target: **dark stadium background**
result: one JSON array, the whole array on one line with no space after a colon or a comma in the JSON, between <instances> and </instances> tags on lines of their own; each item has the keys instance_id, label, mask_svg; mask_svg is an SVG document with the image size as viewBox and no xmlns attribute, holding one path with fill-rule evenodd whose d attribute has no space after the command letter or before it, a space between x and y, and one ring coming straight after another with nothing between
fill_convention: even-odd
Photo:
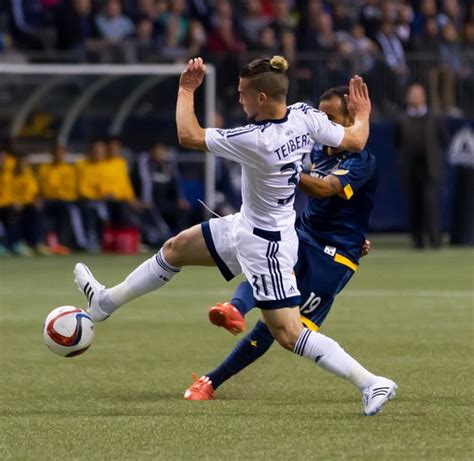
<instances>
[{"instance_id":1,"label":"dark stadium background","mask_svg":"<svg viewBox=\"0 0 474 461\"><path fill-rule=\"evenodd\" d=\"M474 23L472 3L455 0L343 1L252 0L248 1L178 0L172 1L136 0L110 1L88 0L3 0L0 4L0 63L181 63L191 56L200 55L217 67L217 108L226 127L244 123L236 92L236 78L239 68L251 58L283 53L290 62L290 102L304 100L316 104L322 91L330 86L345 84L354 73L360 73L368 83L373 101L372 130L369 146L377 156L380 178L378 193L371 221L372 231L404 231L408 230L406 202L400 178L400 161L393 140L394 123L404 110L405 90L412 82L420 82L426 88L430 110L448 126L450 141L445 146L445 179L438 185L443 231L450 231L454 215L472 213L472 202L452 206L461 194L455 188L472 186L472 136L474 109ZM173 149L177 148L174 121L175 98L177 82L175 78L165 80L148 91L126 121L119 135L129 154L130 168L137 155L159 141ZM9 121L17 108L17 93L23 89L5 84L0 89L3 108L0 112L0 135L15 156L48 151L60 124L65 94L49 94L47 102L32 113L25 127L15 139L8 139ZM118 100L135 83L113 82L96 96L93 107L86 109L74 127L66 150L84 153L90 140L108 135L108 122ZM204 197L202 168L196 166L189 153L180 151L173 158L179 170L181 188L194 212L191 223L202 219L202 210L196 199ZM232 190L226 182L217 180L222 193L233 197L226 210L238 207L238 191ZM472 223L464 224L458 243L472 243ZM49 122L35 129L35 117L49 117ZM221 176L229 177L228 165L220 162ZM116 15L117 21L104 26L108 15ZM202 91L198 97L198 110L202 109ZM450 151L451 140L462 136Z\"/></svg>"}]
</instances>

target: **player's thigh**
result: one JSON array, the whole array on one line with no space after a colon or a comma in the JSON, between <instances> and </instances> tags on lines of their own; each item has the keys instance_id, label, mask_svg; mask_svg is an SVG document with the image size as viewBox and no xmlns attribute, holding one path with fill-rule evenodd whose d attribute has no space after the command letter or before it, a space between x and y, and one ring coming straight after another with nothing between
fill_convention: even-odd
<instances>
[{"instance_id":1,"label":"player's thigh","mask_svg":"<svg viewBox=\"0 0 474 461\"><path fill-rule=\"evenodd\" d=\"M263 319L270 331L273 337L285 348L292 351L303 329L298 308L295 306L276 309L261 309Z\"/></svg>"},{"instance_id":2,"label":"player's thigh","mask_svg":"<svg viewBox=\"0 0 474 461\"><path fill-rule=\"evenodd\" d=\"M300 310L301 314L319 327L323 323L331 308L336 296L346 285L354 273L351 269L337 262L330 256L321 251L301 242L300 247L298 263L295 270L299 288L301 292L301 303Z\"/></svg>"},{"instance_id":3,"label":"player's thigh","mask_svg":"<svg viewBox=\"0 0 474 461\"><path fill-rule=\"evenodd\" d=\"M177 267L190 265L215 266L214 260L209 252L202 232L201 225L195 225L183 231L166 241L163 247L164 256L167 262Z\"/></svg>"}]
</instances>

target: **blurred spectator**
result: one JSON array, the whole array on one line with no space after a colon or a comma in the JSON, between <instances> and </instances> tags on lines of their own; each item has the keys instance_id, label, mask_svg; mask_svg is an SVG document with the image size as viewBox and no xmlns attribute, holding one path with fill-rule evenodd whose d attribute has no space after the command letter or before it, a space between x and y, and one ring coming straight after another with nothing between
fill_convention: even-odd
<instances>
[{"instance_id":1,"label":"blurred spectator","mask_svg":"<svg viewBox=\"0 0 474 461\"><path fill-rule=\"evenodd\" d=\"M177 45L181 46L184 42L186 36L188 25L188 19L186 13L186 0L168 0L168 10L163 12L159 18L159 21L163 29L166 30L169 23L172 22L174 23L173 27L175 30L174 32L176 36L175 38Z\"/></svg>"},{"instance_id":2,"label":"blurred spectator","mask_svg":"<svg viewBox=\"0 0 474 461\"><path fill-rule=\"evenodd\" d=\"M421 0L419 5L419 9L415 15L413 25L414 33L419 35L424 28L426 21L431 18L436 18L438 10L437 9L436 0Z\"/></svg>"},{"instance_id":3,"label":"blurred spectator","mask_svg":"<svg viewBox=\"0 0 474 461\"><path fill-rule=\"evenodd\" d=\"M345 32L339 32L337 36L340 43L340 50L344 57L345 57L351 61L351 74L365 75L373 70L375 63L375 58L377 54L377 47L365 34L364 28L361 24L357 23L352 26L349 34Z\"/></svg>"},{"instance_id":4,"label":"blurred spectator","mask_svg":"<svg viewBox=\"0 0 474 461\"><path fill-rule=\"evenodd\" d=\"M260 52L264 56L272 56L277 53L279 46L278 42L275 35L274 29L269 26L264 26L260 31L258 35L258 39L255 45L254 49Z\"/></svg>"},{"instance_id":5,"label":"blurred spectator","mask_svg":"<svg viewBox=\"0 0 474 461\"><path fill-rule=\"evenodd\" d=\"M263 15L263 9L260 0L247 0L245 3L245 12L241 19L240 24L244 39L247 45L251 49L256 49L262 30L269 22L269 18Z\"/></svg>"},{"instance_id":6,"label":"blurred spectator","mask_svg":"<svg viewBox=\"0 0 474 461\"><path fill-rule=\"evenodd\" d=\"M380 30L375 36L380 47L386 64L397 76L401 77L406 76L408 71L406 63L404 50L400 40L395 33L395 28L393 23L386 21L382 23Z\"/></svg>"},{"instance_id":7,"label":"blurred spectator","mask_svg":"<svg viewBox=\"0 0 474 461\"><path fill-rule=\"evenodd\" d=\"M349 32L354 22L351 16L347 3L343 2L334 2L332 9L333 27L335 31L344 31Z\"/></svg>"},{"instance_id":8,"label":"blurred spectator","mask_svg":"<svg viewBox=\"0 0 474 461\"><path fill-rule=\"evenodd\" d=\"M40 205L38 201L39 185L30 165L27 157L24 156L17 159L16 166L13 173L12 188L12 196L15 212L18 218L20 235L19 252L24 255L32 255L34 251L43 255L50 255L51 253L47 247L42 243L43 229L42 216L40 210Z\"/></svg>"},{"instance_id":9,"label":"blurred spectator","mask_svg":"<svg viewBox=\"0 0 474 461\"><path fill-rule=\"evenodd\" d=\"M85 158L76 163L77 172L78 190L78 196L87 240L86 249L91 252L99 251L102 232L104 223L109 221L109 217L105 200L103 166L107 151L107 147L105 142L100 139L91 143Z\"/></svg>"},{"instance_id":10,"label":"blurred spectator","mask_svg":"<svg viewBox=\"0 0 474 461\"><path fill-rule=\"evenodd\" d=\"M220 0L217 2L215 2L212 14L210 20L210 29L214 29L219 28L221 21L229 19L233 22L233 9L230 0Z\"/></svg>"},{"instance_id":11,"label":"blurred spectator","mask_svg":"<svg viewBox=\"0 0 474 461\"><path fill-rule=\"evenodd\" d=\"M120 0L107 0L103 8L103 12L96 16L96 26L101 37L110 41L117 41L129 37L134 33L135 29L133 22L127 16L123 15Z\"/></svg>"},{"instance_id":12,"label":"blurred spectator","mask_svg":"<svg viewBox=\"0 0 474 461\"><path fill-rule=\"evenodd\" d=\"M291 13L289 0L274 0L273 5L274 13L272 22L270 24L273 29L278 40L280 40L283 32L289 28L292 29L296 26L296 22L294 17Z\"/></svg>"},{"instance_id":13,"label":"blurred spectator","mask_svg":"<svg viewBox=\"0 0 474 461\"><path fill-rule=\"evenodd\" d=\"M135 219L133 212L133 207L135 204L135 196L129 175L127 162L123 154L123 147L119 138L112 137L108 139L106 155L102 165L103 171L103 193L106 200L110 219L112 225L118 227L127 227L134 223Z\"/></svg>"},{"instance_id":14,"label":"blurred spectator","mask_svg":"<svg viewBox=\"0 0 474 461\"><path fill-rule=\"evenodd\" d=\"M378 100L386 110L391 110L391 107L395 108L401 103L403 88L407 82L409 70L406 63L405 54L402 44L395 32L395 28L393 23L385 20L381 25L380 30L376 35L376 39L381 51L383 59L383 65L376 70L379 76L384 79L383 95L379 95Z\"/></svg>"},{"instance_id":15,"label":"blurred spectator","mask_svg":"<svg viewBox=\"0 0 474 461\"><path fill-rule=\"evenodd\" d=\"M463 58L461 76L460 74L459 88L461 94L470 95L474 95L474 21L467 22L464 28L464 34L462 46ZM461 104L462 109L468 113L472 114L473 106L472 98L466 97L468 98L458 98Z\"/></svg>"},{"instance_id":16,"label":"blurred spectator","mask_svg":"<svg viewBox=\"0 0 474 461\"><path fill-rule=\"evenodd\" d=\"M382 18L382 12L380 8L380 0L367 0L363 2L360 14L360 21L365 30L368 37L374 40L377 32L378 32Z\"/></svg>"},{"instance_id":17,"label":"blurred spectator","mask_svg":"<svg viewBox=\"0 0 474 461\"><path fill-rule=\"evenodd\" d=\"M417 37L415 41L414 46L415 50L420 53L425 52L429 57L431 61L435 62L439 59L440 51L440 45L439 28L437 22L435 18L428 18L425 22L422 34Z\"/></svg>"},{"instance_id":18,"label":"blurred spectator","mask_svg":"<svg viewBox=\"0 0 474 461\"><path fill-rule=\"evenodd\" d=\"M439 30L436 18L432 17L426 20L424 25L423 34L417 37L414 46L416 51L425 52L425 58L420 62L418 71L415 76L428 87L429 98L432 110L435 114L439 114L441 110L440 91L440 86L444 84L444 69L439 66L441 46L441 40L439 34Z\"/></svg>"},{"instance_id":19,"label":"blurred spectator","mask_svg":"<svg viewBox=\"0 0 474 461\"><path fill-rule=\"evenodd\" d=\"M131 14L132 18L136 21L142 18L146 18L153 22L151 24L155 24L159 19L168 9L168 5L166 0L134 0L133 2L136 8L134 10Z\"/></svg>"},{"instance_id":20,"label":"blurred spectator","mask_svg":"<svg viewBox=\"0 0 474 461\"><path fill-rule=\"evenodd\" d=\"M201 22L196 20L192 20L189 25L187 36L185 41L185 45L187 49L188 56L197 56L201 54L202 50L206 44L207 38L206 32Z\"/></svg>"},{"instance_id":21,"label":"blurred spectator","mask_svg":"<svg viewBox=\"0 0 474 461\"><path fill-rule=\"evenodd\" d=\"M458 0L443 0L441 4L441 10L437 17L438 24L442 28L451 22L457 30L461 30L463 23L463 12L460 4Z\"/></svg>"},{"instance_id":22,"label":"blurred spectator","mask_svg":"<svg viewBox=\"0 0 474 461\"><path fill-rule=\"evenodd\" d=\"M153 32L153 21L147 17L143 17L138 22L136 26L136 38L135 49L137 60L140 62L152 62L157 60L159 52L159 48L154 39Z\"/></svg>"},{"instance_id":23,"label":"blurred spectator","mask_svg":"<svg viewBox=\"0 0 474 461\"><path fill-rule=\"evenodd\" d=\"M325 13L321 14L315 14L309 18L307 29L305 32L302 44L302 48L309 51L326 51L331 53L335 53L337 49L337 45L336 36L333 29L332 19L330 15Z\"/></svg>"},{"instance_id":24,"label":"blurred spectator","mask_svg":"<svg viewBox=\"0 0 474 461\"><path fill-rule=\"evenodd\" d=\"M92 10L92 0L72 0L60 4L55 13L55 22L57 34L57 45L59 49L65 50L69 50L78 52L78 57L85 58L88 44L90 40L97 37L98 33Z\"/></svg>"},{"instance_id":25,"label":"blurred spectator","mask_svg":"<svg viewBox=\"0 0 474 461\"><path fill-rule=\"evenodd\" d=\"M69 254L69 247L74 245L80 249L86 247L86 239L79 211L75 203L77 199L77 177L75 167L67 163L65 157L66 152L63 146L55 143L52 150L52 162L48 164L42 164L39 169L38 178L41 195L44 200L43 209L45 216L45 234L48 245L54 254Z\"/></svg>"},{"instance_id":26,"label":"blurred spectator","mask_svg":"<svg viewBox=\"0 0 474 461\"><path fill-rule=\"evenodd\" d=\"M177 233L188 225L187 212L191 208L180 189L180 174L169 158L169 149L164 144L156 143L149 152L142 153L138 159L133 177L136 191L145 208L141 216L143 236L145 243L151 246L156 247L163 243L169 236Z\"/></svg>"},{"instance_id":27,"label":"blurred spectator","mask_svg":"<svg viewBox=\"0 0 474 461\"><path fill-rule=\"evenodd\" d=\"M290 80L295 69L296 61L296 35L292 29L287 29L282 31L281 36L279 51L279 53L286 57L289 65L289 69L288 72Z\"/></svg>"},{"instance_id":28,"label":"blurred spectator","mask_svg":"<svg viewBox=\"0 0 474 461\"><path fill-rule=\"evenodd\" d=\"M455 104L455 91L456 77L461 74L462 66L460 52L460 45L458 39L458 34L456 29L452 23L448 23L442 28L441 35L441 43L440 48L441 66L443 70L443 84L440 92L441 102L441 110L456 118L462 115L460 111Z\"/></svg>"},{"instance_id":29,"label":"blurred spectator","mask_svg":"<svg viewBox=\"0 0 474 461\"><path fill-rule=\"evenodd\" d=\"M414 14L412 6L408 3L401 3L398 7L398 16L396 22L395 30L397 35L401 42L405 50L411 49L413 40L412 31L412 24L414 20Z\"/></svg>"},{"instance_id":30,"label":"blurred spectator","mask_svg":"<svg viewBox=\"0 0 474 461\"><path fill-rule=\"evenodd\" d=\"M245 49L245 45L241 40L234 30L232 20L227 17L221 17L218 25L215 30L209 34L207 44L208 51L218 56L222 56L231 54L235 55L239 55L243 53Z\"/></svg>"},{"instance_id":31,"label":"blurred spectator","mask_svg":"<svg viewBox=\"0 0 474 461\"><path fill-rule=\"evenodd\" d=\"M175 17L171 17L167 23L166 23L164 35L162 42L160 45L161 54L165 59L175 61L183 61L187 54L187 50L181 42L179 38L180 34L180 30L179 19Z\"/></svg>"},{"instance_id":32,"label":"blurred spectator","mask_svg":"<svg viewBox=\"0 0 474 461\"><path fill-rule=\"evenodd\" d=\"M0 148L0 256L6 255L11 251L15 251L18 247L20 237L19 232L19 227L18 218L13 207L13 174L11 166L11 159L6 150Z\"/></svg>"},{"instance_id":33,"label":"blurred spectator","mask_svg":"<svg viewBox=\"0 0 474 461\"><path fill-rule=\"evenodd\" d=\"M390 115L401 107L404 89L409 80L422 80L430 90L441 85L446 89L432 109L445 107L454 115L459 114L456 107L466 108L465 97L471 87L472 47L466 46L460 35L474 13L473 3L456 0L339 0L335 1L313 0L30 0L5 0L9 7L11 23L7 34L0 34L0 61L23 62L27 59L52 61L135 62L182 62L190 56L201 55L218 67L218 102L229 108L227 117L235 112L235 76L244 60L253 58L256 52L268 55L278 52L285 55L290 62L291 89L301 98L315 97L324 87L345 82L350 73L363 73L371 87L376 114ZM55 25L57 35L56 48L67 51L61 54L52 53L51 24ZM432 31L432 20L438 29L436 40L424 41L427 30ZM376 43L381 52L375 56L372 43ZM251 52L249 56L243 56L247 49Z\"/></svg>"},{"instance_id":34,"label":"blurred spectator","mask_svg":"<svg viewBox=\"0 0 474 461\"><path fill-rule=\"evenodd\" d=\"M408 88L406 96L407 109L405 113L401 115L396 126L395 135L395 144L398 150L400 163L401 173L407 201L412 240L415 248L421 248L425 246L424 233L428 233L430 247L439 248L442 242L441 229L441 211L440 188L442 183L444 168L444 151L447 141L446 127L430 113L427 106L425 90L422 85L415 83Z\"/></svg>"},{"instance_id":35,"label":"blurred spectator","mask_svg":"<svg viewBox=\"0 0 474 461\"><path fill-rule=\"evenodd\" d=\"M41 0L10 0L10 15L11 29L14 37L18 44L27 48L39 50L49 47L52 43L53 38L51 25L52 23L52 18L50 13Z\"/></svg>"},{"instance_id":36,"label":"blurred spectator","mask_svg":"<svg viewBox=\"0 0 474 461\"><path fill-rule=\"evenodd\" d=\"M222 73L217 81L217 92L224 104L228 107L235 106L236 80L235 76L239 74L240 66L239 56L245 51L245 45L233 28L233 24L231 19L225 16L220 18L218 27L211 32L208 36L206 51L213 54L214 62L217 68L226 69L226 72Z\"/></svg>"},{"instance_id":37,"label":"blurred spectator","mask_svg":"<svg viewBox=\"0 0 474 461\"><path fill-rule=\"evenodd\" d=\"M398 7L401 0L397 0L395 1L382 1L378 3L380 3L381 17L381 23L386 22L395 23L398 17Z\"/></svg>"},{"instance_id":38,"label":"blurred spectator","mask_svg":"<svg viewBox=\"0 0 474 461\"><path fill-rule=\"evenodd\" d=\"M131 19L123 14L120 0L106 0L101 13L96 16L96 26L100 37L103 41L97 44L99 48L101 62L129 62L133 61L134 55L134 50L130 42L125 40L131 37L135 32L135 27Z\"/></svg>"}]
</instances>

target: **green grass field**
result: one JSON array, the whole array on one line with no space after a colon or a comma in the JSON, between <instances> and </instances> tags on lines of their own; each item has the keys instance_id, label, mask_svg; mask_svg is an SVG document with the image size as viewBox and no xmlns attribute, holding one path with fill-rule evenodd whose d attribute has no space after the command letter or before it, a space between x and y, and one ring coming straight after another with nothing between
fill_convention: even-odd
<instances>
[{"instance_id":1,"label":"green grass field","mask_svg":"<svg viewBox=\"0 0 474 461\"><path fill-rule=\"evenodd\" d=\"M72 270L76 258L0 259L0 459L36 460L67 459L274 459L402 459L473 459L473 250L464 249L417 253L404 249L376 247L337 302L323 329L371 370L395 379L400 386L397 398L388 404L382 414L372 418L361 416L360 394L348 383L334 378L305 360L275 347L260 361L218 389L218 400L209 402L188 402L181 399L194 371L201 374L215 366L235 344L235 338L207 323L206 307L228 298L235 284L226 284L214 269L188 268L162 291L134 302L97 327L95 343L86 354L68 360L53 355L42 342L42 322L50 309L64 304L83 305L83 299L73 283ZM80 256L106 285L120 280L144 257ZM259 314L254 311L248 323L252 324Z\"/></svg>"}]
</instances>

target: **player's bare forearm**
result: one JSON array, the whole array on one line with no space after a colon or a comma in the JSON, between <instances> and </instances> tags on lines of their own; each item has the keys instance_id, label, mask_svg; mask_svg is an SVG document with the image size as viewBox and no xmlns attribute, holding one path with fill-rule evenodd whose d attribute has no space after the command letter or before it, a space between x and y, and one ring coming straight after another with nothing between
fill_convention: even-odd
<instances>
[{"instance_id":1,"label":"player's bare forearm","mask_svg":"<svg viewBox=\"0 0 474 461\"><path fill-rule=\"evenodd\" d=\"M189 60L186 68L181 75L179 85L176 113L176 122L179 142L181 146L192 149L207 150L205 139L205 130L200 126L195 114L194 105L194 92L202 83L206 70L206 66L201 58L195 58Z\"/></svg>"},{"instance_id":2,"label":"player's bare forearm","mask_svg":"<svg viewBox=\"0 0 474 461\"><path fill-rule=\"evenodd\" d=\"M324 178L318 178L302 173L300 177L299 185L299 189L310 197L317 198L323 198L333 196L340 194L343 190L342 184L337 177L333 175L329 175Z\"/></svg>"},{"instance_id":3,"label":"player's bare forearm","mask_svg":"<svg viewBox=\"0 0 474 461\"><path fill-rule=\"evenodd\" d=\"M178 96L176 110L176 121L178 137L180 145L189 149L208 150L205 141L205 130L200 126L194 111L194 92L188 90L181 87L178 91Z\"/></svg>"},{"instance_id":4,"label":"player's bare forearm","mask_svg":"<svg viewBox=\"0 0 474 461\"><path fill-rule=\"evenodd\" d=\"M361 115L356 115L353 125L349 127L345 128L345 134L344 139L340 146L342 148L354 152L358 152L364 149L367 142L369 136L370 130L369 118Z\"/></svg>"},{"instance_id":5,"label":"player's bare forearm","mask_svg":"<svg viewBox=\"0 0 474 461\"><path fill-rule=\"evenodd\" d=\"M349 95L346 95L347 104L350 115L353 117L354 121L353 125L345 128L345 134L340 146L340 148L355 152L361 151L365 146L369 136L370 126L369 122L371 110L371 103L367 86L361 77L356 76L350 80L349 89Z\"/></svg>"}]
</instances>

